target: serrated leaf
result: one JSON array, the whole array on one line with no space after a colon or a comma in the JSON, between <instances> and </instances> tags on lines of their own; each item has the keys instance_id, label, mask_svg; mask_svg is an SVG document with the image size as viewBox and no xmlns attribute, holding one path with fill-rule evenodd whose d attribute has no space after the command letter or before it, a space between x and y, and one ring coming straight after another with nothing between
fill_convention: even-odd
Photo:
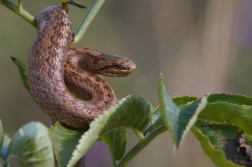
<instances>
[{"instance_id":1,"label":"serrated leaf","mask_svg":"<svg viewBox=\"0 0 252 167\"><path fill-rule=\"evenodd\" d=\"M143 132L148 125L149 121L150 123L151 116L153 113L153 108L149 102L148 102L144 99L140 97L134 96L127 96L119 101L114 107L114 114L111 114L109 118L108 117L108 121L103 128L101 132L101 134L107 133L109 131L118 127L127 127L135 131L138 131Z\"/></svg>"},{"instance_id":2,"label":"serrated leaf","mask_svg":"<svg viewBox=\"0 0 252 167\"><path fill-rule=\"evenodd\" d=\"M1 119L0 120L0 147L1 149L4 138L4 132Z\"/></svg>"},{"instance_id":3,"label":"serrated leaf","mask_svg":"<svg viewBox=\"0 0 252 167\"><path fill-rule=\"evenodd\" d=\"M105 112L94 120L90 125L90 129L82 136L74 152L72 157L67 166L70 167L74 165L80 158L84 156L86 152L94 143L99 137L113 130L120 128L124 128L126 127L132 129L136 132L142 132L148 125L153 109L150 103L141 98L134 96L129 96L122 99L115 105L110 108Z\"/></svg>"},{"instance_id":4,"label":"serrated leaf","mask_svg":"<svg viewBox=\"0 0 252 167\"><path fill-rule=\"evenodd\" d=\"M30 123L25 125L18 130L14 135L10 144L9 143L9 148L7 154L7 161L9 161L11 157L13 157L18 158L18 159L22 166L35 166L37 167L54 166L54 157L51 143L47 133L47 128L42 124L38 122L32 122Z\"/></svg>"},{"instance_id":5,"label":"serrated leaf","mask_svg":"<svg viewBox=\"0 0 252 167\"><path fill-rule=\"evenodd\" d=\"M251 160L251 148L248 144L247 146L242 143L242 139L243 140L241 136L239 136L242 131L241 127L229 125L217 125L213 124L211 125L197 125L192 128L192 130L194 134L201 144L202 147L205 152L211 159L216 165L223 167L231 167L246 166L250 166L252 165ZM248 136L244 138L251 138L251 136L246 135Z\"/></svg>"},{"instance_id":6,"label":"serrated leaf","mask_svg":"<svg viewBox=\"0 0 252 167\"><path fill-rule=\"evenodd\" d=\"M0 156L4 159L6 160L7 156L7 153L9 145L11 141L10 137L6 134L4 134L3 141L0 151Z\"/></svg>"},{"instance_id":7,"label":"serrated leaf","mask_svg":"<svg viewBox=\"0 0 252 167\"><path fill-rule=\"evenodd\" d=\"M214 103L211 103L207 105L203 112L199 115L198 119L203 121L207 121L212 122L218 124L235 125L241 127L247 134L252 135L251 121L252 119L252 106L244 105L240 105L224 102L218 102Z\"/></svg>"},{"instance_id":8,"label":"serrated leaf","mask_svg":"<svg viewBox=\"0 0 252 167\"><path fill-rule=\"evenodd\" d=\"M242 95L233 95L222 93L224 94L215 94L209 95L208 100L208 104L204 110L200 114L198 118L198 122L202 121L201 125L196 125L193 131L197 139L200 141L203 148L206 153L217 165L222 166L252 166L252 155L244 153L240 155L239 153L247 149L248 149L248 153L252 151L251 147L252 135L251 123L252 117L252 98ZM239 142L234 143L234 139L238 140L237 139L237 134L241 133L242 129L244 131L246 143L243 143L246 149L243 148L239 151ZM224 147L224 143L229 143L229 146ZM230 155L230 149L234 150ZM221 149L222 145L225 149Z\"/></svg>"},{"instance_id":9,"label":"serrated leaf","mask_svg":"<svg viewBox=\"0 0 252 167\"><path fill-rule=\"evenodd\" d=\"M192 96L182 96L178 97L172 98L172 100L176 105L176 106L180 108L185 106L189 104L190 103L194 102L194 101L198 100L198 97Z\"/></svg>"},{"instance_id":10,"label":"serrated leaf","mask_svg":"<svg viewBox=\"0 0 252 167\"><path fill-rule=\"evenodd\" d=\"M85 131L84 130L76 129L69 127L63 125L58 122L56 122L55 125L51 126L49 130L49 134L57 160L60 167L66 166L66 165L71 157L74 150L79 140Z\"/></svg>"},{"instance_id":11,"label":"serrated leaf","mask_svg":"<svg viewBox=\"0 0 252 167\"><path fill-rule=\"evenodd\" d=\"M27 63L25 63L14 57L11 57L13 62L16 64L19 70L20 75L23 83L23 85L31 96L33 97L31 93L30 88L28 84L27 69Z\"/></svg>"},{"instance_id":12,"label":"serrated leaf","mask_svg":"<svg viewBox=\"0 0 252 167\"><path fill-rule=\"evenodd\" d=\"M157 107L154 111L152 118L152 120L150 124L149 125L148 129L146 129L145 133L144 131L144 135L145 137L148 133L149 134L157 129L163 125L164 125L163 117L162 112L161 112L159 107ZM174 102L176 106L180 108L180 107L184 107L185 106L189 104L187 103L191 103L197 100L198 98L199 97L189 96L182 96L178 97L172 98L173 103Z\"/></svg>"},{"instance_id":13,"label":"serrated leaf","mask_svg":"<svg viewBox=\"0 0 252 167\"><path fill-rule=\"evenodd\" d=\"M149 125L149 126L144 133L144 137L145 136L148 134L150 134L157 129L163 125L164 125L163 116L161 111L159 107L158 107L154 110L151 121Z\"/></svg>"},{"instance_id":14,"label":"serrated leaf","mask_svg":"<svg viewBox=\"0 0 252 167\"><path fill-rule=\"evenodd\" d=\"M217 103L224 102L233 104L242 105L248 105L252 106L252 98L244 95L234 94L220 93L222 94L212 94L208 96L208 103Z\"/></svg>"},{"instance_id":15,"label":"serrated leaf","mask_svg":"<svg viewBox=\"0 0 252 167\"><path fill-rule=\"evenodd\" d=\"M121 160L124 154L126 149L127 137L127 133L126 128L120 128L122 129L117 129L104 134L101 138L105 142L109 149L114 160Z\"/></svg>"},{"instance_id":16,"label":"serrated leaf","mask_svg":"<svg viewBox=\"0 0 252 167\"><path fill-rule=\"evenodd\" d=\"M252 98L242 95L233 95L224 93L222 94L213 94L208 96L209 100L209 103L204 110L199 116L198 119L204 121L212 122L215 123L229 125L227 124L234 125L238 126L242 128L248 134L252 135L251 123L252 115Z\"/></svg>"},{"instance_id":17,"label":"serrated leaf","mask_svg":"<svg viewBox=\"0 0 252 167\"><path fill-rule=\"evenodd\" d=\"M196 121L199 113L204 109L207 103L207 99L204 97L182 108L181 109L176 106L167 92L164 85L164 80L162 75L161 73L158 88L158 94L160 109L162 113L163 111L163 119L165 124L169 130L170 133L172 138L174 147L174 151L177 149L184 138Z\"/></svg>"}]
</instances>

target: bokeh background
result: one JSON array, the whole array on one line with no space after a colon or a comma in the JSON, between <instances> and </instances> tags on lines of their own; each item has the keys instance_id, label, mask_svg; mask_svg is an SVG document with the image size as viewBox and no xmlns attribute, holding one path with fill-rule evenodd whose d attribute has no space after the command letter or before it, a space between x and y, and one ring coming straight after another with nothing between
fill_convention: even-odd
<instances>
[{"instance_id":1,"label":"bokeh background","mask_svg":"<svg viewBox=\"0 0 252 167\"><path fill-rule=\"evenodd\" d=\"M90 26L85 36L78 45L97 49L106 53L112 53L128 57L137 64L137 69L132 75L125 78L105 78L115 90L118 100L130 94L143 97L152 103L155 108L157 104L157 84L160 71L164 74L165 82L169 94L173 97L182 95L201 96L205 94L225 92L252 95L252 78L251 74L252 66L252 16L252 1L248 0L126 0L107 0L95 19ZM35 29L14 13L0 4L0 115L5 131L11 136L23 125L31 121L40 121L49 126L48 118L32 100L23 86L16 66L11 62L10 55L26 62L30 46L35 33ZM172 144L168 133L164 133L158 137L138 155L131 162L130 167L192 167L216 167L204 153L199 143L191 133L187 135L181 147L174 156L172 152ZM87 167L110 167L109 153L105 146L99 141L87 154ZM29 12L34 15L49 5L61 5L58 1L47 0L33 1L23 0L23 7ZM70 6L70 14L75 30L87 11ZM128 151L137 141L136 136L129 130ZM75 1L90 8L93 0Z\"/></svg>"}]
</instances>

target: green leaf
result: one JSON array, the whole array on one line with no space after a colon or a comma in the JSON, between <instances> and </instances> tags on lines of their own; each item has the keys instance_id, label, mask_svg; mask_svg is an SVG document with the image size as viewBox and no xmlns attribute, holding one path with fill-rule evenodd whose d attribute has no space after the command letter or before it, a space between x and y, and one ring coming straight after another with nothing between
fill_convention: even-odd
<instances>
[{"instance_id":1,"label":"green leaf","mask_svg":"<svg viewBox=\"0 0 252 167\"><path fill-rule=\"evenodd\" d=\"M152 117L152 119L149 125L149 126L144 133L144 136L147 136L148 133L149 135L154 131L163 125L164 125L163 117L162 113L160 109L160 107L157 107L154 111Z\"/></svg>"},{"instance_id":2,"label":"green leaf","mask_svg":"<svg viewBox=\"0 0 252 167\"><path fill-rule=\"evenodd\" d=\"M247 145L243 142L244 138L242 134L242 130L241 128L237 126L227 125L214 125L216 124L208 125L200 125L198 124L192 128L192 130L194 134L201 144L202 147L205 152L211 159L216 165L223 167L231 167L246 166L250 166L252 165L251 160L251 146ZM250 138L252 137L245 134L246 135L245 139Z\"/></svg>"},{"instance_id":3,"label":"green leaf","mask_svg":"<svg viewBox=\"0 0 252 167\"><path fill-rule=\"evenodd\" d=\"M151 116L153 113L153 108L149 102L148 102L144 99L140 97L134 96L127 96L119 101L114 107L111 107L111 110L114 110L106 113L111 113L108 119L108 121L103 128L101 132L101 134L105 134L109 131L119 127L127 127L135 131L138 131L143 132L148 125L149 121L150 123ZM104 117L106 117L105 114Z\"/></svg>"},{"instance_id":4,"label":"green leaf","mask_svg":"<svg viewBox=\"0 0 252 167\"><path fill-rule=\"evenodd\" d=\"M4 132L1 120L0 118L0 147L1 149L4 138Z\"/></svg>"},{"instance_id":5,"label":"green leaf","mask_svg":"<svg viewBox=\"0 0 252 167\"><path fill-rule=\"evenodd\" d=\"M49 130L49 136L53 145L54 150L56 157L57 160L59 164L58 165L62 167L66 165L71 157L74 150L79 140L85 131L83 130L73 128L66 126L63 125L58 122L56 122L55 125L51 126Z\"/></svg>"},{"instance_id":6,"label":"green leaf","mask_svg":"<svg viewBox=\"0 0 252 167\"><path fill-rule=\"evenodd\" d=\"M8 135L4 133L4 132L1 120L0 121L0 157L1 157L5 160L6 160L8 147L10 142L10 139Z\"/></svg>"},{"instance_id":7,"label":"green leaf","mask_svg":"<svg viewBox=\"0 0 252 167\"><path fill-rule=\"evenodd\" d=\"M252 114L252 98L242 95L233 95L222 93L224 94L213 94L208 96L208 104L205 108L200 114L198 118L198 123L192 130L196 137L201 143L202 147L208 156L219 166L248 166L252 166L251 160L252 160L251 148L252 140L252 130L251 126ZM245 135L245 139L242 134L241 136L241 131L243 131Z\"/></svg>"},{"instance_id":8,"label":"green leaf","mask_svg":"<svg viewBox=\"0 0 252 167\"><path fill-rule=\"evenodd\" d=\"M7 156L7 153L9 145L11 141L10 137L6 134L4 134L3 141L0 151L0 156L4 159L6 160Z\"/></svg>"},{"instance_id":9,"label":"green leaf","mask_svg":"<svg viewBox=\"0 0 252 167\"><path fill-rule=\"evenodd\" d=\"M152 120L148 128L144 133L145 137L148 134L152 133L154 131L163 125L164 125L163 117L162 113L160 109L160 107L157 107L154 111L152 118ZM189 96L182 96L178 97L172 98L172 100L175 104L177 106L180 108L185 106L197 100L198 98L199 97Z\"/></svg>"},{"instance_id":10,"label":"green leaf","mask_svg":"<svg viewBox=\"0 0 252 167\"><path fill-rule=\"evenodd\" d=\"M120 128L122 129L117 129L109 132L105 134L101 137L104 142L105 142L109 149L110 149L111 155L113 158L113 160L121 160L124 154L126 149L127 137L127 133L126 128Z\"/></svg>"},{"instance_id":11,"label":"green leaf","mask_svg":"<svg viewBox=\"0 0 252 167\"><path fill-rule=\"evenodd\" d=\"M14 135L10 144L9 143L9 148L7 154L7 161L9 162L10 158L13 157L18 158L19 162L24 166L35 166L37 167L54 166L54 157L51 143L47 133L47 128L42 124L38 122L32 122L30 123L25 125L18 130Z\"/></svg>"},{"instance_id":12,"label":"green leaf","mask_svg":"<svg viewBox=\"0 0 252 167\"><path fill-rule=\"evenodd\" d=\"M252 98L244 95L234 94L220 93L222 94L212 94L208 96L208 103L216 103L223 102L240 105L248 105L252 106Z\"/></svg>"},{"instance_id":13,"label":"green leaf","mask_svg":"<svg viewBox=\"0 0 252 167\"><path fill-rule=\"evenodd\" d=\"M216 124L236 125L237 126L241 127L247 134L252 135L251 121L252 119L252 106L246 105L239 105L231 103L223 102L217 102L215 103L211 103L207 105L203 112L199 115L198 119L204 121L212 122Z\"/></svg>"},{"instance_id":14,"label":"green leaf","mask_svg":"<svg viewBox=\"0 0 252 167\"><path fill-rule=\"evenodd\" d=\"M164 80L162 75L161 73L158 88L158 94L160 109L162 113L163 111L163 116L164 122L167 127L168 128L172 138L174 147L174 151L177 149L184 138L196 121L199 113L204 109L207 103L207 101L206 97L204 97L180 109L174 103L171 98L166 91L164 84Z\"/></svg>"},{"instance_id":15,"label":"green leaf","mask_svg":"<svg viewBox=\"0 0 252 167\"><path fill-rule=\"evenodd\" d=\"M58 0L63 3L66 3L70 0Z\"/></svg>"},{"instance_id":16,"label":"green leaf","mask_svg":"<svg viewBox=\"0 0 252 167\"><path fill-rule=\"evenodd\" d=\"M16 64L19 70L20 75L23 82L23 85L31 96L33 97L31 93L30 88L28 84L27 69L27 64L21 61L14 57L11 57L13 62Z\"/></svg>"},{"instance_id":17,"label":"green leaf","mask_svg":"<svg viewBox=\"0 0 252 167\"><path fill-rule=\"evenodd\" d=\"M188 105L188 104L193 102L197 100L198 98L199 97L189 96L182 96L178 97L172 98L172 100L176 105L176 106L180 108L185 106Z\"/></svg>"},{"instance_id":18,"label":"green leaf","mask_svg":"<svg viewBox=\"0 0 252 167\"><path fill-rule=\"evenodd\" d=\"M90 129L82 136L74 152L72 157L67 166L70 167L74 165L80 158L84 156L87 151L94 143L99 137L113 130L120 128L124 128L126 127L134 130L135 132L140 133L147 127L150 120L153 109L150 103L141 98L134 96L129 96L122 99L115 105L110 108L101 115L94 120L90 125Z\"/></svg>"}]
</instances>

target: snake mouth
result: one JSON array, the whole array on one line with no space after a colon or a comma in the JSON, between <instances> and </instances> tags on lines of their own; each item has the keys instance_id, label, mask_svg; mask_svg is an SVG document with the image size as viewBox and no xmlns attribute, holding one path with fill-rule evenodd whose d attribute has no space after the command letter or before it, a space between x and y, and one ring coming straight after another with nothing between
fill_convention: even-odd
<instances>
[{"instance_id":1,"label":"snake mouth","mask_svg":"<svg viewBox=\"0 0 252 167\"><path fill-rule=\"evenodd\" d=\"M111 65L104 66L104 67L98 70L98 72L99 74L111 77L123 77L127 76L132 73L136 70L136 65L132 62L131 61L130 65L120 65L116 63L114 63Z\"/></svg>"},{"instance_id":2,"label":"snake mouth","mask_svg":"<svg viewBox=\"0 0 252 167\"><path fill-rule=\"evenodd\" d=\"M121 70L113 69L108 69L101 71L99 71L100 74L105 76L112 77L123 77L127 76L135 71L136 68L128 70L123 70L119 69Z\"/></svg>"}]
</instances>

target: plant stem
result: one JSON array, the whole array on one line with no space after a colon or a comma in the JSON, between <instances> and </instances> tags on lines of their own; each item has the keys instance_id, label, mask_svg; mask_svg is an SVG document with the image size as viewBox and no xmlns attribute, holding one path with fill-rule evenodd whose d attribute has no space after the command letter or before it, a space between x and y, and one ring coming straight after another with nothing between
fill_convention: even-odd
<instances>
[{"instance_id":1,"label":"plant stem","mask_svg":"<svg viewBox=\"0 0 252 167\"><path fill-rule=\"evenodd\" d=\"M0 3L4 5L4 6L8 8L12 11L20 16L29 23L36 28L37 28L37 25L34 17L22 8L22 4L21 0L19 0L18 5L18 6L11 2L12 1L6 0L0 0Z\"/></svg>"},{"instance_id":2,"label":"plant stem","mask_svg":"<svg viewBox=\"0 0 252 167\"><path fill-rule=\"evenodd\" d=\"M166 131L167 131L167 127L164 125L160 127L154 131L149 135L141 141L139 142L126 154L118 165L117 167L127 167L130 161L142 150L156 137L160 134Z\"/></svg>"},{"instance_id":3,"label":"plant stem","mask_svg":"<svg viewBox=\"0 0 252 167\"><path fill-rule=\"evenodd\" d=\"M73 44L74 46L77 42L78 43L85 33L89 25L94 18L105 1L106 0L96 0L93 4L92 6L85 17L82 21L75 34L75 38L73 42L75 44Z\"/></svg>"},{"instance_id":4,"label":"plant stem","mask_svg":"<svg viewBox=\"0 0 252 167\"><path fill-rule=\"evenodd\" d=\"M20 0L18 0L18 10L21 10L22 8L22 1Z\"/></svg>"},{"instance_id":5,"label":"plant stem","mask_svg":"<svg viewBox=\"0 0 252 167\"><path fill-rule=\"evenodd\" d=\"M137 136L140 142L141 142L145 139L143 133L140 131L136 129L134 129L134 132Z\"/></svg>"},{"instance_id":6,"label":"plant stem","mask_svg":"<svg viewBox=\"0 0 252 167\"><path fill-rule=\"evenodd\" d=\"M116 167L117 166L116 163L113 153L112 154L111 149L109 149L110 151L111 159L113 167ZM108 146L108 148L109 148L109 147Z\"/></svg>"}]
</instances>

